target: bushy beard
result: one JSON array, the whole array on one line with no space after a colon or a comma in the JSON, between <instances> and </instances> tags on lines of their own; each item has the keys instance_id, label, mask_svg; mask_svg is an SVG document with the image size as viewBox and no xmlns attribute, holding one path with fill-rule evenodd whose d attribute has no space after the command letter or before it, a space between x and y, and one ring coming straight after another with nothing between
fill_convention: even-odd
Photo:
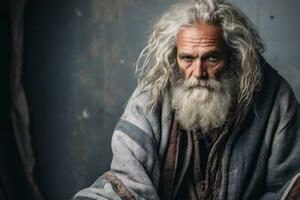
<instances>
[{"instance_id":1,"label":"bushy beard","mask_svg":"<svg viewBox=\"0 0 300 200\"><path fill-rule=\"evenodd\" d=\"M197 79L193 77L189 79L185 80L178 80L172 88L172 108L175 110L176 118L180 125L186 130L192 130L196 131L200 129L202 133L207 134L212 130L216 128L222 127L225 123L228 116L231 105L233 100L234 92L234 86L236 82L235 76L228 72L224 72L219 78L219 80L212 79L204 80Z\"/></svg>"}]
</instances>

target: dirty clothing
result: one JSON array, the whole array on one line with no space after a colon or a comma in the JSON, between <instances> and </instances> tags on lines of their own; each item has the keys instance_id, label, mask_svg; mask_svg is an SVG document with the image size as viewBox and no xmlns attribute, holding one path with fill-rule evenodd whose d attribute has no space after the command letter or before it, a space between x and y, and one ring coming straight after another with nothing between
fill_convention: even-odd
<instances>
[{"instance_id":1,"label":"dirty clothing","mask_svg":"<svg viewBox=\"0 0 300 200\"><path fill-rule=\"evenodd\" d=\"M227 128L223 127L216 131L215 137L210 137L206 136L200 131L187 131L181 128L174 117L168 146L165 160L162 167L160 184L159 187L159 195L160 199L168 200L172 199L179 200L185 199L194 200L214 200L218 199L218 195L221 187L222 167L222 157L228 134ZM179 189L174 187L176 182L181 182ZM190 158L187 163L186 152L189 152ZM172 196L177 190L175 198Z\"/></svg>"},{"instance_id":2,"label":"dirty clothing","mask_svg":"<svg viewBox=\"0 0 300 200\"><path fill-rule=\"evenodd\" d=\"M217 200L221 188L222 168L222 157L224 150L226 139L228 135L227 130L223 130L215 141L208 141L209 139L204 136L199 137L199 135L192 132L187 132L181 135L183 137L191 137L193 146L190 162L179 190L175 198L177 200L187 199L192 200ZM178 162L182 161L182 156L179 156ZM166 199L165 197L160 199ZM182 151L181 155L184 154ZM180 145L183 146L184 144Z\"/></svg>"},{"instance_id":3,"label":"dirty clothing","mask_svg":"<svg viewBox=\"0 0 300 200\"><path fill-rule=\"evenodd\" d=\"M300 110L299 105L288 83L273 69L266 63L262 65L263 79L260 90L255 92L251 104L241 112L239 123L228 128L229 134L222 154L222 175L219 199L224 200L267 200L288 199L298 195L300 190L299 182L300 178L298 174L300 170ZM172 122L172 111L170 105L170 91L166 89L162 100L154 112L150 112L145 106L149 100L149 92L146 88L142 90L138 88L131 97L125 110L115 129L112 140L113 159L109 176L102 176L90 187L80 191L76 194L73 200L112 199L138 199L155 200L159 199L159 188L163 184L171 184L164 182L160 183L163 164L166 157ZM185 153L183 164L177 172L183 177L191 159L191 152L192 140L188 138ZM171 199L175 198L184 178L180 178L174 182Z\"/></svg>"}]
</instances>

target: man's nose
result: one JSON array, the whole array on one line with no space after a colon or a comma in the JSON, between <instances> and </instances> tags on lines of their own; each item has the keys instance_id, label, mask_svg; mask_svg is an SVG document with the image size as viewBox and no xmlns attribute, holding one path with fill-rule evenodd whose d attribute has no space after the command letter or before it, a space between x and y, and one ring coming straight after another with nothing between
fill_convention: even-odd
<instances>
[{"instance_id":1,"label":"man's nose","mask_svg":"<svg viewBox=\"0 0 300 200\"><path fill-rule=\"evenodd\" d=\"M206 70L203 63L200 58L197 58L194 65L193 70L193 76L198 79L204 78L203 77L204 72L206 75Z\"/></svg>"}]
</instances>

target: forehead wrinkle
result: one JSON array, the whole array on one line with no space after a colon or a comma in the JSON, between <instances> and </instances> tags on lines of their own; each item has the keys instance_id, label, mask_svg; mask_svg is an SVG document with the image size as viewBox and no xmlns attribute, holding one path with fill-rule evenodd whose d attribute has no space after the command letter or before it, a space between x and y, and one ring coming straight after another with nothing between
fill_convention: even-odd
<instances>
[{"instance_id":1,"label":"forehead wrinkle","mask_svg":"<svg viewBox=\"0 0 300 200\"><path fill-rule=\"evenodd\" d=\"M179 40L178 39L178 44L179 43L184 46L218 46L222 44L222 40L221 40L218 38L204 38L196 39L188 38L184 38Z\"/></svg>"},{"instance_id":2,"label":"forehead wrinkle","mask_svg":"<svg viewBox=\"0 0 300 200\"><path fill-rule=\"evenodd\" d=\"M222 41L218 40L197 40L199 41L191 40L187 40L185 41L180 41L180 52L193 51L195 52L200 51L220 50L222 49L223 45L222 46Z\"/></svg>"},{"instance_id":3,"label":"forehead wrinkle","mask_svg":"<svg viewBox=\"0 0 300 200\"><path fill-rule=\"evenodd\" d=\"M189 27L182 27L180 31L178 32L176 40L176 43L180 45L181 46L189 46L193 47L194 46L203 47L212 46L219 47L219 48L223 46L224 41L223 40L223 32L221 28L217 26L213 26L208 24L203 23L201 24L197 24L193 26Z\"/></svg>"},{"instance_id":4,"label":"forehead wrinkle","mask_svg":"<svg viewBox=\"0 0 300 200\"><path fill-rule=\"evenodd\" d=\"M218 37L204 37L195 39L193 38L188 37L186 38L178 38L177 42L178 52L198 55L201 51L203 53L211 51L220 51L224 50L225 47L222 38Z\"/></svg>"},{"instance_id":5,"label":"forehead wrinkle","mask_svg":"<svg viewBox=\"0 0 300 200\"><path fill-rule=\"evenodd\" d=\"M186 34L182 33L181 35L180 32L177 36L177 42L181 42L195 44L207 43L210 44L218 44L222 43L223 39L221 36L207 36L199 35Z\"/></svg>"}]
</instances>

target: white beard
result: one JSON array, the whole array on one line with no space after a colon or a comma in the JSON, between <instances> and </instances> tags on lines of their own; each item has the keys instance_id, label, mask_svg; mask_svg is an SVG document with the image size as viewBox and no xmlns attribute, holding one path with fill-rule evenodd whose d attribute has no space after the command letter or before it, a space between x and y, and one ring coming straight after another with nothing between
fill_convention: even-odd
<instances>
[{"instance_id":1,"label":"white beard","mask_svg":"<svg viewBox=\"0 0 300 200\"><path fill-rule=\"evenodd\" d=\"M199 80L193 77L187 80L180 81L184 83L173 87L172 92L173 95L172 100L172 107L175 111L177 120L182 127L187 130L193 130L195 131L200 129L202 133L208 134L212 129L218 128L224 125L227 119L230 107L232 103L232 96L234 93L234 86L235 80L229 76L228 73L221 77L219 81L211 79L207 80Z\"/></svg>"}]
</instances>

